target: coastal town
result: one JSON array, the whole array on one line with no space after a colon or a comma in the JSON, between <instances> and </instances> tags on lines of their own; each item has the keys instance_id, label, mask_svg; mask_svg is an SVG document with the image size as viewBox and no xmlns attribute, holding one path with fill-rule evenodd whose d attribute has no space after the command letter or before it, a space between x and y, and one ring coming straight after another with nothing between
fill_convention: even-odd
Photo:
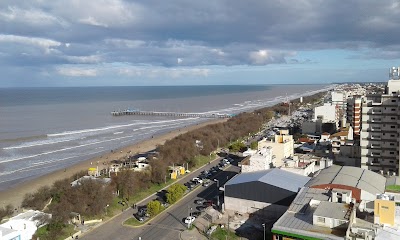
<instances>
[{"instance_id":1,"label":"coastal town","mask_svg":"<svg viewBox=\"0 0 400 240\"><path fill-rule=\"evenodd\" d=\"M390 68L390 78L387 83L337 84L331 90L292 100L286 100L276 105L241 114L181 135L150 151L142 152L122 152L123 156L117 159L108 158L69 178L26 195L21 206L5 206L0 212L0 225L1 239L160 239L293 239L344 239L348 240L367 239L397 239L400 235L400 197L398 129L400 80L400 68ZM225 129L238 129L234 134L223 136L218 127ZM111 154L121 150L111 150Z\"/></svg>"}]
</instances>

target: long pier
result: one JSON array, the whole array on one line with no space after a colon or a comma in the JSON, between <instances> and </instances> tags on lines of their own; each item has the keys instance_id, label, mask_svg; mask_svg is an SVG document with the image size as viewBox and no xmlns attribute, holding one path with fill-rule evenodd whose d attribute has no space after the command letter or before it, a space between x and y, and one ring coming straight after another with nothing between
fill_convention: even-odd
<instances>
[{"instance_id":1,"label":"long pier","mask_svg":"<svg viewBox=\"0 0 400 240\"><path fill-rule=\"evenodd\" d=\"M208 113L189 113L169 112L161 112L149 111L129 110L124 110L120 111L114 111L110 113L114 116L135 115L141 115L156 116L160 116L181 117L191 117L210 118L230 118L234 115L230 114Z\"/></svg>"}]
</instances>

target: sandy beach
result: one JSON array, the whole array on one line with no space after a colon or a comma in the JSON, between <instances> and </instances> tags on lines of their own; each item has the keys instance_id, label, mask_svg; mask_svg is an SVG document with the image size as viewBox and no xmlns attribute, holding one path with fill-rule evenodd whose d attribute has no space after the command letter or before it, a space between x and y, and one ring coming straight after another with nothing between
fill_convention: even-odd
<instances>
[{"instance_id":1,"label":"sandy beach","mask_svg":"<svg viewBox=\"0 0 400 240\"><path fill-rule=\"evenodd\" d=\"M185 127L181 129L174 130L168 133L160 135L150 139L119 149L113 151L106 154L89 159L83 161L66 169L63 169L20 184L10 189L0 192L0 207L4 207L9 204L11 204L15 207L19 207L25 194L34 192L42 186L51 186L55 181L69 177L82 170L87 171L88 168L96 166L98 161L100 167L106 161L123 158L129 153L143 153L155 149L157 145L162 145L166 141L186 132L211 124L226 121L226 119L216 119L199 124Z\"/></svg>"}]
</instances>

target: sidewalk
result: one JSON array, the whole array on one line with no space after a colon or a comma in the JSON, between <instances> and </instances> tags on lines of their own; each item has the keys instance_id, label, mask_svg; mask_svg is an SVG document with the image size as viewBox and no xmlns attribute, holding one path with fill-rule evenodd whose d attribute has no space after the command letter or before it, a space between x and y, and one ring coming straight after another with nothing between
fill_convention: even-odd
<instances>
[{"instance_id":1,"label":"sidewalk","mask_svg":"<svg viewBox=\"0 0 400 240\"><path fill-rule=\"evenodd\" d=\"M183 240L207 240L207 238L205 236L198 232L197 228L193 228L192 230L185 230L180 233L180 239Z\"/></svg>"}]
</instances>

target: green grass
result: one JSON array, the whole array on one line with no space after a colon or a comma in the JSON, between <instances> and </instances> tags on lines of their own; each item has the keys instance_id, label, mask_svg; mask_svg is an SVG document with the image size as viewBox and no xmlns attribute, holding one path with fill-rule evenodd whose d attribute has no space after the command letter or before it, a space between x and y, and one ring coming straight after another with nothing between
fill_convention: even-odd
<instances>
[{"instance_id":1,"label":"green grass","mask_svg":"<svg viewBox=\"0 0 400 240\"><path fill-rule=\"evenodd\" d=\"M53 240L63 240L69 237L76 232L73 225L67 224L62 230L57 233L57 237ZM39 239L44 239L42 240L50 239L49 235L48 237L49 231L47 230L47 226L43 226L43 227L37 229L36 233L35 234L38 238Z\"/></svg>"},{"instance_id":2,"label":"green grass","mask_svg":"<svg viewBox=\"0 0 400 240\"><path fill-rule=\"evenodd\" d=\"M208 163L216 158L216 154L211 154L211 157L209 156L198 155L194 157L194 161L195 165L194 168L196 168L196 169Z\"/></svg>"},{"instance_id":3,"label":"green grass","mask_svg":"<svg viewBox=\"0 0 400 240\"><path fill-rule=\"evenodd\" d=\"M147 219L146 221L142 222L138 221L135 217L132 217L127 220L123 223L123 225L136 226L143 226L141 225L145 224L155 217L163 212L166 208L165 208L162 206L161 205L161 210L155 215Z\"/></svg>"},{"instance_id":4,"label":"green grass","mask_svg":"<svg viewBox=\"0 0 400 240\"><path fill-rule=\"evenodd\" d=\"M132 217L130 218L123 223L123 225L136 226L140 226L147 222L148 221L141 223L143 222L139 222L135 217Z\"/></svg>"},{"instance_id":5,"label":"green grass","mask_svg":"<svg viewBox=\"0 0 400 240\"><path fill-rule=\"evenodd\" d=\"M151 185L150 188L141 190L140 192L135 193L135 195L130 197L130 202L131 204L136 203L149 196L159 191L168 185L176 181L172 179L171 179L166 182L167 183L157 184Z\"/></svg>"},{"instance_id":6,"label":"green grass","mask_svg":"<svg viewBox=\"0 0 400 240\"><path fill-rule=\"evenodd\" d=\"M400 192L400 185L390 185L386 187L386 190L389 191L396 192Z\"/></svg>"},{"instance_id":7,"label":"green grass","mask_svg":"<svg viewBox=\"0 0 400 240\"><path fill-rule=\"evenodd\" d=\"M228 229L218 227L211 235L211 239L216 240L224 240L228 239L233 240L239 239L239 238L234 232L230 231L226 230Z\"/></svg>"}]
</instances>

